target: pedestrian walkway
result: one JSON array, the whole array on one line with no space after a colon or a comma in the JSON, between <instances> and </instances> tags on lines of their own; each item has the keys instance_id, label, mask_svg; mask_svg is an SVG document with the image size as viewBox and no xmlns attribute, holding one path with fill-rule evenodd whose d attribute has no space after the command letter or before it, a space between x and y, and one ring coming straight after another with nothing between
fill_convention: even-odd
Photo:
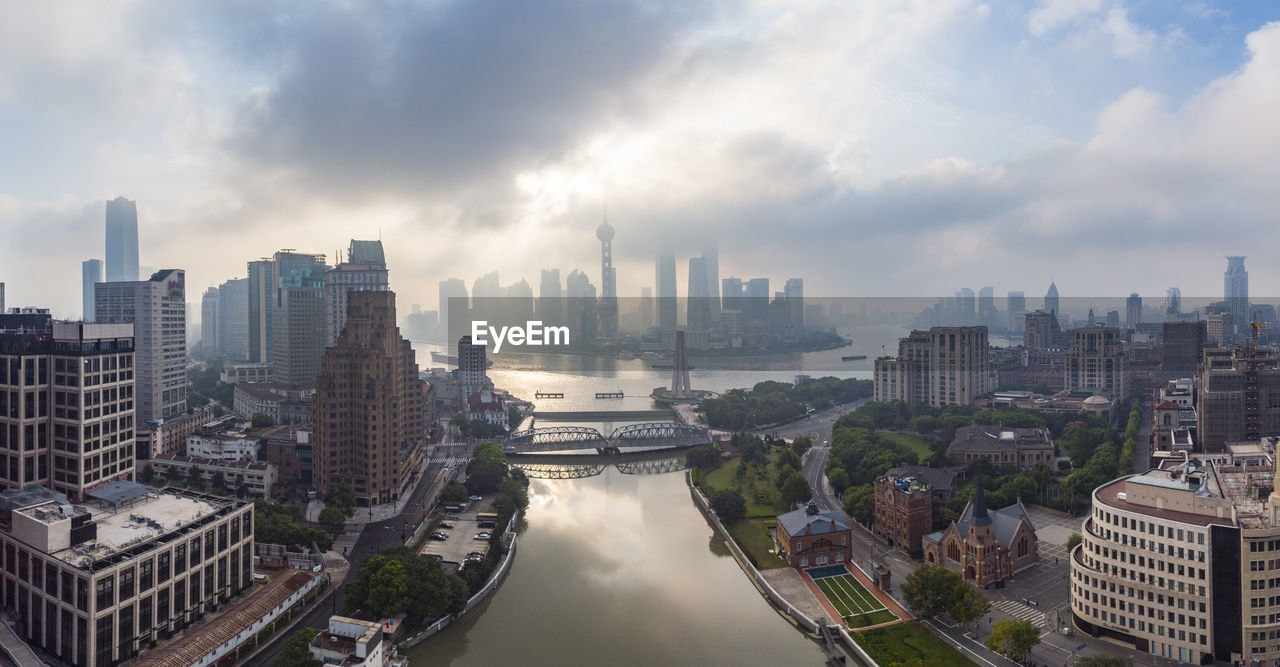
<instances>
[{"instance_id":1,"label":"pedestrian walkway","mask_svg":"<svg viewBox=\"0 0 1280 667\"><path fill-rule=\"evenodd\" d=\"M424 456L417 478L408 485L404 492L394 503L386 503L369 507L357 507L353 516L345 520L347 525L363 524L383 521L400 514L411 500L419 484L423 482L431 462L429 457ZM307 520L311 522L318 522L320 512L326 507L322 499L316 499L308 502L305 514Z\"/></svg>"},{"instance_id":2,"label":"pedestrian walkway","mask_svg":"<svg viewBox=\"0 0 1280 667\"><path fill-rule=\"evenodd\" d=\"M38 658L28 645L20 639L18 635L10 628L7 622L0 622L0 644L22 666L33 666L46 664Z\"/></svg>"},{"instance_id":3,"label":"pedestrian walkway","mask_svg":"<svg viewBox=\"0 0 1280 667\"><path fill-rule=\"evenodd\" d=\"M1006 599L998 601L992 603L992 609L1009 616L1015 620L1023 620L1030 621L1034 626L1039 627L1043 626L1045 622L1045 614L1039 611L1034 608L1016 601Z\"/></svg>"},{"instance_id":4,"label":"pedestrian walkway","mask_svg":"<svg viewBox=\"0 0 1280 667\"><path fill-rule=\"evenodd\" d=\"M343 532L335 538L332 550L340 554L345 554L349 553L349 549L354 548L365 527L365 524L350 524L345 526Z\"/></svg>"}]
</instances>

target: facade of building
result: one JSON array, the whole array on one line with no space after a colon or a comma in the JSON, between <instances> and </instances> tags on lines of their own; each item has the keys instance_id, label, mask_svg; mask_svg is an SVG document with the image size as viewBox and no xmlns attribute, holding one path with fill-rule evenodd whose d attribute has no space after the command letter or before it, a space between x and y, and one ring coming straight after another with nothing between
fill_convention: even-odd
<instances>
[{"instance_id":1,"label":"facade of building","mask_svg":"<svg viewBox=\"0 0 1280 667\"><path fill-rule=\"evenodd\" d=\"M250 384L271 382L272 376L272 368L271 364L249 362L241 363L224 363L220 377L220 381L229 384Z\"/></svg>"},{"instance_id":2,"label":"facade of building","mask_svg":"<svg viewBox=\"0 0 1280 667\"><path fill-rule=\"evenodd\" d=\"M1250 321L1248 272L1244 265L1246 256L1227 256L1228 267L1224 275L1224 298L1229 312L1232 316L1237 325L1247 325Z\"/></svg>"},{"instance_id":3,"label":"facade of building","mask_svg":"<svg viewBox=\"0 0 1280 667\"><path fill-rule=\"evenodd\" d=\"M1251 459L1200 464L1193 461L1120 478L1094 490L1092 511L1080 530L1083 541L1070 555L1070 606L1076 627L1092 636L1104 636L1132 645L1137 651L1189 663L1273 664L1280 659L1280 640L1275 631L1280 619L1280 600L1274 596L1280 551L1280 527L1276 527L1280 502L1274 491L1274 446Z\"/></svg>"},{"instance_id":4,"label":"facade of building","mask_svg":"<svg viewBox=\"0 0 1280 667\"><path fill-rule=\"evenodd\" d=\"M928 487L935 505L948 503L954 495L957 489L957 482L962 479L965 472L965 467L957 466L946 468L937 468L915 465L897 466L886 471L885 476L900 478L913 478Z\"/></svg>"},{"instance_id":5,"label":"facade of building","mask_svg":"<svg viewBox=\"0 0 1280 667\"><path fill-rule=\"evenodd\" d=\"M1056 315L1046 311L1035 311L1024 315L1023 343L1025 347L1033 349L1061 348L1065 346L1065 336L1061 329Z\"/></svg>"},{"instance_id":6,"label":"facade of building","mask_svg":"<svg viewBox=\"0 0 1280 667\"><path fill-rule=\"evenodd\" d=\"M676 276L675 257L665 255L657 257L655 267L655 287L657 299L658 326L662 332L674 332L678 326L677 281Z\"/></svg>"},{"instance_id":7,"label":"facade of building","mask_svg":"<svg viewBox=\"0 0 1280 667\"><path fill-rule=\"evenodd\" d=\"M1227 346L1236 339L1236 324L1233 314L1228 312L1214 313L1206 315L1206 344L1221 347Z\"/></svg>"},{"instance_id":8,"label":"facade of building","mask_svg":"<svg viewBox=\"0 0 1280 667\"><path fill-rule=\"evenodd\" d=\"M140 280L139 269L137 212L136 202L121 197L106 202L105 239L105 282L131 282Z\"/></svg>"},{"instance_id":9,"label":"facade of building","mask_svg":"<svg viewBox=\"0 0 1280 667\"><path fill-rule=\"evenodd\" d=\"M484 345L473 344L470 336L463 336L458 343L458 373L462 396L469 396L491 386L487 377L487 351Z\"/></svg>"},{"instance_id":10,"label":"facade of building","mask_svg":"<svg viewBox=\"0 0 1280 667\"><path fill-rule=\"evenodd\" d=\"M397 499L419 466L425 434L423 395L413 348L402 338L396 325L394 292L353 292L348 294L348 321L336 345L326 350L314 398L314 445L315 483L321 493L337 482L349 482L355 487L359 504L379 504Z\"/></svg>"},{"instance_id":11,"label":"facade of building","mask_svg":"<svg viewBox=\"0 0 1280 667\"><path fill-rule=\"evenodd\" d=\"M1189 374L1195 373L1208 339L1207 330L1207 322L1201 321L1169 322L1162 322L1161 363L1161 370L1174 371Z\"/></svg>"},{"instance_id":12,"label":"facade of building","mask_svg":"<svg viewBox=\"0 0 1280 667\"><path fill-rule=\"evenodd\" d=\"M266 461L277 468L277 482L273 489L277 498L293 498L297 492L313 488L313 447L311 441L310 425L301 427L293 426L280 427L269 432L264 438L263 443L266 453Z\"/></svg>"},{"instance_id":13,"label":"facade of building","mask_svg":"<svg viewBox=\"0 0 1280 667\"><path fill-rule=\"evenodd\" d=\"M242 419L251 420L256 414L264 414L279 424L297 424L311 421L312 412L312 398L314 390L305 390L278 383L246 383L236 385L233 394L233 414Z\"/></svg>"},{"instance_id":14,"label":"facade of building","mask_svg":"<svg viewBox=\"0 0 1280 667\"><path fill-rule=\"evenodd\" d=\"M0 487L16 489L39 483L80 500L88 490L113 480L133 478L135 443L134 351L131 326L51 321L47 314L35 315L0 315L0 449L13 452L0 458Z\"/></svg>"},{"instance_id":15,"label":"facade of building","mask_svg":"<svg viewBox=\"0 0 1280 667\"><path fill-rule=\"evenodd\" d=\"M206 405L169 418L142 422L137 430L137 458L140 462L154 455L182 453L185 449L187 438L198 430L214 422L213 405Z\"/></svg>"},{"instance_id":16,"label":"facade of building","mask_svg":"<svg viewBox=\"0 0 1280 667\"><path fill-rule=\"evenodd\" d=\"M0 499L0 604L20 620L16 629L21 639L70 665L91 667L119 664L194 624L253 585L253 504L184 491L160 490L130 482L114 482L92 493L85 505L70 505L65 497L48 489L6 492Z\"/></svg>"},{"instance_id":17,"label":"facade of building","mask_svg":"<svg viewBox=\"0 0 1280 667\"><path fill-rule=\"evenodd\" d=\"M815 502L811 500L806 507L778 515L774 532L775 552L793 567L801 569L846 563L851 560L851 545L852 535L843 512L833 511L820 512Z\"/></svg>"},{"instance_id":18,"label":"facade of building","mask_svg":"<svg viewBox=\"0 0 1280 667\"><path fill-rule=\"evenodd\" d=\"M91 259L82 262L82 313L84 322L94 322L95 317L94 284L103 281L103 261L96 259ZM0 302L0 315L4 312L3 304Z\"/></svg>"},{"instance_id":19,"label":"facade of building","mask_svg":"<svg viewBox=\"0 0 1280 667\"><path fill-rule=\"evenodd\" d=\"M248 279L241 278L225 281L218 288L217 323L217 353L228 363L246 362L249 356L249 321L248 298Z\"/></svg>"},{"instance_id":20,"label":"facade of building","mask_svg":"<svg viewBox=\"0 0 1280 667\"><path fill-rule=\"evenodd\" d=\"M1124 333L1120 328L1097 326L1076 328L1072 332L1072 342L1066 357L1064 387L1067 391L1088 391L1104 394L1115 400L1124 399L1130 387L1130 371Z\"/></svg>"},{"instance_id":21,"label":"facade of building","mask_svg":"<svg viewBox=\"0 0 1280 667\"><path fill-rule=\"evenodd\" d=\"M948 454L955 462L966 464L983 460L998 468L1011 467L1021 470L1032 470L1038 463L1051 467L1055 451L1055 447L1047 428L1017 428L988 425L971 425L958 428L948 450Z\"/></svg>"},{"instance_id":22,"label":"facade of building","mask_svg":"<svg viewBox=\"0 0 1280 667\"><path fill-rule=\"evenodd\" d=\"M361 620L339 616L331 616L326 630L319 632L312 641L309 647L310 654L324 665L339 665L343 667L384 667L387 655L382 624L378 622Z\"/></svg>"},{"instance_id":23,"label":"facade of building","mask_svg":"<svg viewBox=\"0 0 1280 667\"><path fill-rule=\"evenodd\" d=\"M1221 451L1227 443L1246 440L1248 433L1247 417L1251 409L1256 411L1259 436L1280 435L1280 365L1272 348L1259 346L1252 358L1246 348L1211 348L1204 350L1202 363L1197 374L1196 387L1197 440L1203 451ZM1256 401L1250 406L1250 364L1256 364Z\"/></svg>"},{"instance_id":24,"label":"facade of building","mask_svg":"<svg viewBox=\"0 0 1280 667\"><path fill-rule=\"evenodd\" d=\"M926 563L943 565L960 573L964 579L984 588L1010 578L1016 573L1039 562L1038 538L1021 502L996 511L987 510L980 477L974 495L959 519L944 530L927 535L922 542Z\"/></svg>"},{"instance_id":25,"label":"facade of building","mask_svg":"<svg viewBox=\"0 0 1280 667\"><path fill-rule=\"evenodd\" d=\"M881 357L875 361L874 382L874 401L901 401L914 404L924 403L934 407L956 404L968 405L976 398L995 390L995 379L989 357L986 326L934 327L927 331L912 331L908 337L900 340L898 357Z\"/></svg>"},{"instance_id":26,"label":"facade of building","mask_svg":"<svg viewBox=\"0 0 1280 667\"><path fill-rule=\"evenodd\" d=\"M167 269L156 272L147 280L128 282L109 282L95 284L95 316L99 323L133 323L135 347L137 418L141 421L171 417L186 411L187 393L186 363L187 365L185 274L182 269Z\"/></svg>"},{"instance_id":27,"label":"facade of building","mask_svg":"<svg viewBox=\"0 0 1280 667\"><path fill-rule=\"evenodd\" d=\"M874 514L873 533L889 546L906 550L920 545L921 538L930 531L932 522L933 496L928 485L916 477L887 474L874 480Z\"/></svg>"},{"instance_id":28,"label":"facade of building","mask_svg":"<svg viewBox=\"0 0 1280 667\"><path fill-rule=\"evenodd\" d=\"M188 456L219 461L236 461L257 460L259 456L260 440L242 433L228 431L213 433L197 433L187 437L186 452Z\"/></svg>"},{"instance_id":29,"label":"facade of building","mask_svg":"<svg viewBox=\"0 0 1280 667\"><path fill-rule=\"evenodd\" d=\"M218 312L219 298L217 287L210 287L202 294L201 305L201 347L209 354L218 354L219 350L218 328L219 316Z\"/></svg>"},{"instance_id":30,"label":"facade of building","mask_svg":"<svg viewBox=\"0 0 1280 667\"><path fill-rule=\"evenodd\" d=\"M272 362L274 354L274 342L275 312L281 280L299 270L309 269L315 275L323 274L327 269L324 254L299 253L292 250L283 250L266 259L248 262L247 292L249 361L260 362Z\"/></svg>"},{"instance_id":31,"label":"facade of building","mask_svg":"<svg viewBox=\"0 0 1280 667\"><path fill-rule=\"evenodd\" d=\"M326 346L335 344L345 323L348 291L389 291L389 275L381 240L366 241L352 239L350 243L346 260L328 271L325 289Z\"/></svg>"},{"instance_id":32,"label":"facade of building","mask_svg":"<svg viewBox=\"0 0 1280 667\"><path fill-rule=\"evenodd\" d=\"M508 428L508 415L501 395L491 391L486 390L469 395L467 403L467 414L469 419L480 419L489 424Z\"/></svg>"},{"instance_id":33,"label":"facade of building","mask_svg":"<svg viewBox=\"0 0 1280 667\"><path fill-rule=\"evenodd\" d=\"M327 273L314 272L310 269L299 269L281 277L274 308L273 349L272 364L274 382L299 387L313 387L325 346Z\"/></svg>"}]
</instances>

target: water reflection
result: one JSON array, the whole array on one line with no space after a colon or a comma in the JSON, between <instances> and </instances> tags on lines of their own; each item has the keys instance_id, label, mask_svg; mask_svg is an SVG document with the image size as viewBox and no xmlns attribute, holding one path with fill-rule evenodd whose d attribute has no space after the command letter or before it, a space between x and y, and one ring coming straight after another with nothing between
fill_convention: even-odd
<instances>
[{"instance_id":1,"label":"water reflection","mask_svg":"<svg viewBox=\"0 0 1280 667\"><path fill-rule=\"evenodd\" d=\"M601 475L609 465L624 475L662 474L681 471L689 467L685 453L653 452L606 456L594 455L570 455L514 456L509 461L512 467L520 468L529 479L579 479Z\"/></svg>"},{"instance_id":2,"label":"water reflection","mask_svg":"<svg viewBox=\"0 0 1280 667\"><path fill-rule=\"evenodd\" d=\"M709 526L693 505L682 474L625 474L610 460L596 475L575 479L530 479L529 529L519 539L518 552L509 577L487 604L409 653L413 664L503 665L507 664L570 665L605 662L615 665L689 664L822 664L820 648L795 630L762 598L732 559L717 555Z\"/></svg>"}]
</instances>

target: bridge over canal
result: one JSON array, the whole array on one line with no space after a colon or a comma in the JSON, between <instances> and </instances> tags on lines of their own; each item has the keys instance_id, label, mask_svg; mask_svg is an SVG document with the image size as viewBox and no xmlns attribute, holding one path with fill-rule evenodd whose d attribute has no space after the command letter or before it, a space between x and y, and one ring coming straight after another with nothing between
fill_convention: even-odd
<instances>
[{"instance_id":1,"label":"bridge over canal","mask_svg":"<svg viewBox=\"0 0 1280 667\"><path fill-rule=\"evenodd\" d=\"M568 425L536 428L514 432L508 436L503 446L506 455L539 454L554 452L578 454L594 451L599 454L635 452L694 447L711 442L710 434L706 428L674 422L645 422L618 427L607 437L595 428Z\"/></svg>"}]
</instances>

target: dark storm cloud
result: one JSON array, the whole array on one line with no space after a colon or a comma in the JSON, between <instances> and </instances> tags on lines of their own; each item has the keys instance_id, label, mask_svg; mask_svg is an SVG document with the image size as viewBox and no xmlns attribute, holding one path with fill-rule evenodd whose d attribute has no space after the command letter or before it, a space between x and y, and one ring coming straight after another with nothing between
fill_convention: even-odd
<instances>
[{"instance_id":1,"label":"dark storm cloud","mask_svg":"<svg viewBox=\"0 0 1280 667\"><path fill-rule=\"evenodd\" d=\"M249 47L283 67L279 77L264 94L247 100L236 115L227 148L252 168L286 171L294 185L316 196L347 200L383 196L417 199L485 190L491 207L504 199L515 167L556 159L581 136L641 110L642 99L628 92L707 10L694 2L662 8L646 2L597 3L555 0L546 2L450 2L437 4L355 3L350 9L302 7L275 20L288 30L256 26Z\"/></svg>"}]
</instances>

